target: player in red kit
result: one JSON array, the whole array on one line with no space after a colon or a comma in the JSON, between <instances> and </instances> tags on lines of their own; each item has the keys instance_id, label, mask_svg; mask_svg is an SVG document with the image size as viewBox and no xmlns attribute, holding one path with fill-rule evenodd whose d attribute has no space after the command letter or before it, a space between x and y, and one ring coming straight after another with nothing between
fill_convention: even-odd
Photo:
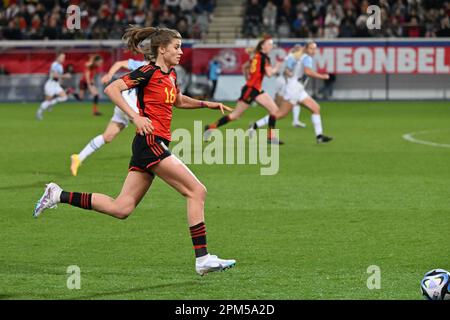
<instances>
[{"instance_id":1,"label":"player in red kit","mask_svg":"<svg viewBox=\"0 0 450 320\"><path fill-rule=\"evenodd\" d=\"M94 81L97 74L98 74L99 70L103 63L103 58L99 55L92 55L89 60L86 64L82 77L79 83L79 91L78 96L81 101L83 98L87 89L89 91L93 99L93 104L92 109L93 115L98 116L102 114L98 109L99 92L96 86Z\"/></svg>"},{"instance_id":2,"label":"player in red kit","mask_svg":"<svg viewBox=\"0 0 450 320\"><path fill-rule=\"evenodd\" d=\"M220 103L196 100L182 94L177 85L177 75L174 68L179 62L183 53L181 49L181 36L178 31L164 28L149 28L129 27L124 36L129 48L135 52L150 56L151 63L141 67L108 85L105 92L110 98L134 123L137 131L132 146L132 155L129 166L129 171L122 188L121 192L116 199L103 194L71 192L64 191L56 183L49 183L43 195L36 205L34 216L39 216L44 210L55 207L59 203L65 203L85 209L92 209L119 219L125 219L130 215L150 188L156 175L184 196L187 201L187 212L189 227L196 258L195 268L197 273L201 275L211 272L224 270L235 266L236 260L224 260L208 253L204 212L204 204L206 196L206 188L188 168L167 149L171 139L170 129L173 106L185 109L207 108L231 111L231 109ZM139 113L137 113L128 105L121 92L136 87Z\"/></svg>"},{"instance_id":3,"label":"player in red kit","mask_svg":"<svg viewBox=\"0 0 450 320\"><path fill-rule=\"evenodd\" d=\"M274 68L272 67L268 55L273 47L273 41L271 37L266 37L259 41L257 45L254 53L245 71L247 80L245 85L242 89L241 95L239 99L236 107L233 112L219 119L214 123L205 126L204 131L204 140L208 140L213 130L230 122L238 119L254 100L269 111L269 120L268 143L281 144L283 143L275 137L272 130L275 128L276 119L275 114L278 108L271 96L262 90L262 82L265 76L270 77L278 72L282 62L277 62Z\"/></svg>"}]
</instances>

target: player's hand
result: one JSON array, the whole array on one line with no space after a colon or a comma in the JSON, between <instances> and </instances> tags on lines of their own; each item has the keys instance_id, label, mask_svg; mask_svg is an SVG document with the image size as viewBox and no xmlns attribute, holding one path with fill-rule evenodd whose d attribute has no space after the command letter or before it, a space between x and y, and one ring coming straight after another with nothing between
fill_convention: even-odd
<instances>
[{"instance_id":1,"label":"player's hand","mask_svg":"<svg viewBox=\"0 0 450 320\"><path fill-rule=\"evenodd\" d=\"M152 125L152 123L150 119L146 117L137 116L137 117L133 119L133 121L137 129L137 132L141 135L150 134L152 133L154 129Z\"/></svg>"},{"instance_id":2,"label":"player's hand","mask_svg":"<svg viewBox=\"0 0 450 320\"><path fill-rule=\"evenodd\" d=\"M107 74L106 74L101 78L101 82L104 84L105 84L111 81L112 77L111 75Z\"/></svg>"},{"instance_id":3,"label":"player's hand","mask_svg":"<svg viewBox=\"0 0 450 320\"><path fill-rule=\"evenodd\" d=\"M330 78L329 74L323 74L323 78L324 80L328 80Z\"/></svg>"},{"instance_id":4,"label":"player's hand","mask_svg":"<svg viewBox=\"0 0 450 320\"><path fill-rule=\"evenodd\" d=\"M220 109L223 115L225 113L224 111L232 112L233 110L233 109L221 103L215 102L205 102L205 105L210 109Z\"/></svg>"}]
</instances>

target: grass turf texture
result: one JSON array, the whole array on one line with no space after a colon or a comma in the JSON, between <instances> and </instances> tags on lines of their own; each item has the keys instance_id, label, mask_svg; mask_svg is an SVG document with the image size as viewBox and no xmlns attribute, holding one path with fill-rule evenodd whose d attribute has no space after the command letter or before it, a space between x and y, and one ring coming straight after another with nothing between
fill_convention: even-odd
<instances>
[{"instance_id":1,"label":"grass turf texture","mask_svg":"<svg viewBox=\"0 0 450 320\"><path fill-rule=\"evenodd\" d=\"M414 144L401 139L403 134L416 131L442 129L441 133L422 134L419 139L450 144L448 121L450 113L449 104L437 102L323 102L324 132L336 138L330 145L316 145L308 112L303 110L301 118L309 125L306 129L291 128L291 118L277 122L286 145L280 147L280 172L273 176L261 176L257 165L190 165L191 169L207 187L206 221L210 251L222 257L237 259L237 268L201 278L195 274L193 252L186 221L185 199L160 180L156 180L147 195L130 218L124 221L65 205L46 212L38 219L32 219L32 211L47 182L54 181L69 191L100 192L116 196L126 175L134 129L130 127L113 142L88 159L80 169L78 178L70 176L69 155L78 151L93 137L102 132L113 111L110 103L99 106L105 114L101 117L91 117L89 104L58 104L40 123L33 117L38 104L0 104L1 134L0 226L0 298L7 299L421 299L420 280L425 272L434 268L450 269L447 248L450 239L449 216L450 149ZM173 128L192 128L195 119L211 122L220 116L219 112L207 110L175 110ZM68 290L66 268L74 264L81 268L81 290ZM381 290L369 290L366 284L370 264L381 267ZM262 108L250 108L243 118L226 127L245 128L249 122L265 114Z\"/></svg>"}]
</instances>

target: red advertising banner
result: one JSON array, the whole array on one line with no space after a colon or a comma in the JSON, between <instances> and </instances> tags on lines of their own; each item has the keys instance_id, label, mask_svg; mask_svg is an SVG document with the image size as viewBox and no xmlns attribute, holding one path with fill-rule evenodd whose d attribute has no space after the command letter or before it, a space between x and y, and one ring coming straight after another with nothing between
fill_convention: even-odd
<instances>
[{"instance_id":1,"label":"red advertising banner","mask_svg":"<svg viewBox=\"0 0 450 320\"><path fill-rule=\"evenodd\" d=\"M450 74L450 41L423 42L419 41L405 42L359 42L355 40L351 42L319 42L317 52L314 58L315 68L320 72L340 74ZM222 73L231 75L242 74L242 66L249 58L245 47L221 47L194 45L190 45L182 48L184 53L180 64L189 72L196 74L207 74L209 62L215 57L219 59L222 67ZM40 48L4 49L0 55L0 66L12 74L48 73L50 65L54 60L56 50ZM82 72L85 63L88 59L90 54L101 54L104 58L103 70L105 73L114 61L130 58L141 59L142 57L133 55L127 50L119 48L88 48L69 48L64 50L66 57L65 66L72 64L76 72ZM270 56L273 63L277 60L282 60L294 43L282 43L282 47L278 47L271 52Z\"/></svg>"},{"instance_id":2,"label":"red advertising banner","mask_svg":"<svg viewBox=\"0 0 450 320\"><path fill-rule=\"evenodd\" d=\"M11 74L44 74L49 72L50 65L55 59L56 50L50 49L31 48L29 49L20 49L4 50L0 55L0 66ZM90 55L97 54L103 56L104 62L101 72L107 72L114 62L118 60L125 60L131 58L141 60L144 56L132 54L129 50L121 49L109 49L85 48L83 49L64 49L63 51L66 55L66 59L64 66L72 65L75 73L82 73L85 67L85 64L88 60ZM191 64L191 54L192 48L188 47L183 49L184 54L181 63L186 70L190 72Z\"/></svg>"},{"instance_id":3,"label":"red advertising banner","mask_svg":"<svg viewBox=\"0 0 450 320\"><path fill-rule=\"evenodd\" d=\"M320 49L314 58L317 70L321 72L340 74L383 74L387 73L392 74L450 74L450 47L326 47Z\"/></svg>"},{"instance_id":4,"label":"red advertising banner","mask_svg":"<svg viewBox=\"0 0 450 320\"><path fill-rule=\"evenodd\" d=\"M339 74L450 74L450 46L344 46L330 46L319 47L314 59L316 71ZM215 57L221 62L223 74L240 74L242 64L250 58L243 48L194 48L194 53L192 57L192 72L198 74L206 74L209 61ZM273 64L276 59L280 60L286 55L289 48L276 48L270 55Z\"/></svg>"}]
</instances>

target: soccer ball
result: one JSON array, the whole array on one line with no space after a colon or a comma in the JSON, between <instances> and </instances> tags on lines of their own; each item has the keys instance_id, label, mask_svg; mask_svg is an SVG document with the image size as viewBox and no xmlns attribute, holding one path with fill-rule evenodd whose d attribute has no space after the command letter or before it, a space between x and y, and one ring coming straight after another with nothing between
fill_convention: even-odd
<instances>
[{"instance_id":1,"label":"soccer ball","mask_svg":"<svg viewBox=\"0 0 450 320\"><path fill-rule=\"evenodd\" d=\"M435 269L426 273L424 277L421 282L421 287L422 293L425 299L430 300L450 300L450 274L448 271L441 269Z\"/></svg>"}]
</instances>

